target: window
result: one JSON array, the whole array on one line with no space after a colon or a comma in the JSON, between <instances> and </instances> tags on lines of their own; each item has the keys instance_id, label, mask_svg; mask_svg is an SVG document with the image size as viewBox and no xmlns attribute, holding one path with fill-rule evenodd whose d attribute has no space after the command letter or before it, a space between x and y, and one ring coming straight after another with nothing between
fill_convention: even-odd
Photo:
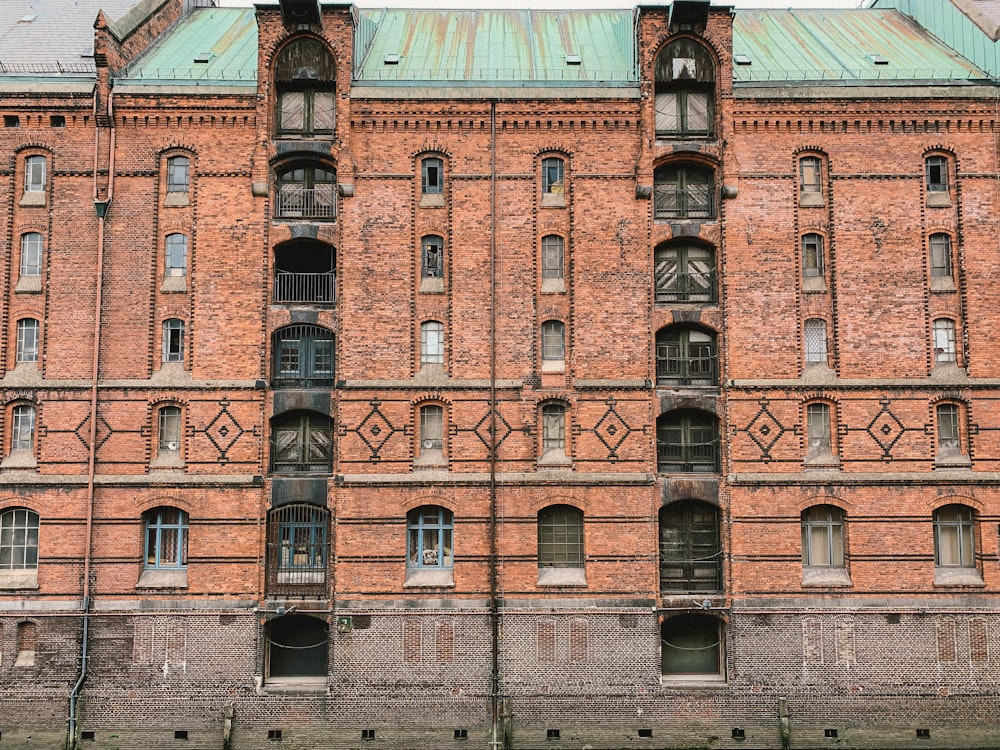
<instances>
[{"instance_id":1,"label":"window","mask_svg":"<svg viewBox=\"0 0 1000 750\"><path fill-rule=\"evenodd\" d=\"M422 160L421 167L421 190L422 194L439 194L443 193L443 186L444 178L443 171L444 167L442 159L435 157L429 157Z\"/></svg>"},{"instance_id":2,"label":"window","mask_svg":"<svg viewBox=\"0 0 1000 750\"><path fill-rule=\"evenodd\" d=\"M187 193L189 188L189 177L190 161L188 157L182 156L175 156L167 158L167 193Z\"/></svg>"},{"instance_id":3,"label":"window","mask_svg":"<svg viewBox=\"0 0 1000 750\"><path fill-rule=\"evenodd\" d=\"M683 501L670 504L661 509L659 516L660 587L663 592L716 592L721 590L721 550L718 515L716 508L703 502L693 501Z\"/></svg>"},{"instance_id":4,"label":"window","mask_svg":"<svg viewBox=\"0 0 1000 750\"><path fill-rule=\"evenodd\" d=\"M929 240L932 283L935 278L946 278L951 279L953 275L951 244L951 239L949 235L944 233L935 233L930 236Z\"/></svg>"},{"instance_id":5,"label":"window","mask_svg":"<svg viewBox=\"0 0 1000 750\"><path fill-rule=\"evenodd\" d=\"M4 510L0 515L0 571L13 570L37 570L38 560L39 515L33 511L22 508Z\"/></svg>"},{"instance_id":6,"label":"window","mask_svg":"<svg viewBox=\"0 0 1000 750\"><path fill-rule=\"evenodd\" d=\"M934 513L933 519L935 539L935 565L941 567L961 567L970 568L975 567L974 515L972 509L963 505L954 504L938 508Z\"/></svg>"},{"instance_id":7,"label":"window","mask_svg":"<svg viewBox=\"0 0 1000 750\"><path fill-rule=\"evenodd\" d=\"M277 193L275 205L275 217L282 218L334 219L336 215L336 174L332 169L313 164L298 164L285 168L277 174Z\"/></svg>"},{"instance_id":8,"label":"window","mask_svg":"<svg viewBox=\"0 0 1000 750\"><path fill-rule=\"evenodd\" d=\"M298 39L287 46L280 52L275 64L275 85L277 92L277 129L280 134L302 136L329 135L333 133L335 118L335 87L336 75L333 57L322 43L314 39Z\"/></svg>"},{"instance_id":9,"label":"window","mask_svg":"<svg viewBox=\"0 0 1000 750\"><path fill-rule=\"evenodd\" d=\"M181 426L181 409L176 406L163 406L158 410L157 429L158 438L157 442L158 454L177 454L180 448Z\"/></svg>"},{"instance_id":10,"label":"window","mask_svg":"<svg viewBox=\"0 0 1000 750\"><path fill-rule=\"evenodd\" d=\"M443 407L438 405L426 405L419 408L419 453L422 458L440 458L443 450Z\"/></svg>"},{"instance_id":11,"label":"window","mask_svg":"<svg viewBox=\"0 0 1000 750\"><path fill-rule=\"evenodd\" d=\"M187 567L187 546L188 520L185 512L175 508L163 507L151 510L145 514L145 569L178 569Z\"/></svg>"},{"instance_id":12,"label":"window","mask_svg":"<svg viewBox=\"0 0 1000 750\"><path fill-rule=\"evenodd\" d=\"M165 363L182 362L184 358L184 321L174 318L163 321L162 361Z\"/></svg>"},{"instance_id":13,"label":"window","mask_svg":"<svg viewBox=\"0 0 1000 750\"><path fill-rule=\"evenodd\" d=\"M15 406L12 411L11 446L11 451L31 452L33 448L36 412L35 407L30 405L21 404Z\"/></svg>"},{"instance_id":14,"label":"window","mask_svg":"<svg viewBox=\"0 0 1000 750\"><path fill-rule=\"evenodd\" d=\"M329 416L315 412L295 411L273 418L272 423L272 471L278 473L328 473L332 470L333 440L332 421Z\"/></svg>"},{"instance_id":15,"label":"window","mask_svg":"<svg viewBox=\"0 0 1000 750\"><path fill-rule=\"evenodd\" d=\"M802 562L804 567L844 568L844 514L841 509L830 505L817 505L804 510L801 516Z\"/></svg>"},{"instance_id":16,"label":"window","mask_svg":"<svg viewBox=\"0 0 1000 750\"><path fill-rule=\"evenodd\" d=\"M444 360L444 325L437 321L428 321L421 324L420 330L421 342L421 366L428 365L442 365Z\"/></svg>"},{"instance_id":17,"label":"window","mask_svg":"<svg viewBox=\"0 0 1000 750\"><path fill-rule=\"evenodd\" d=\"M823 205L822 190L822 163L820 158L815 156L804 156L799 161L799 172L800 182L799 199L800 205Z\"/></svg>"},{"instance_id":18,"label":"window","mask_svg":"<svg viewBox=\"0 0 1000 750\"><path fill-rule=\"evenodd\" d=\"M40 325L39 320L28 318L17 321L16 362L21 363L34 363L39 361L39 345Z\"/></svg>"},{"instance_id":19,"label":"window","mask_svg":"<svg viewBox=\"0 0 1000 750\"><path fill-rule=\"evenodd\" d=\"M809 403L806 407L807 437L807 451L805 459L807 463L833 458L833 448L831 428L831 408L829 404L823 403Z\"/></svg>"},{"instance_id":20,"label":"window","mask_svg":"<svg viewBox=\"0 0 1000 750\"><path fill-rule=\"evenodd\" d=\"M329 666L328 644L329 638L327 623L322 619L303 614L289 613L271 620L266 624L267 670L267 684L280 684L287 679L297 685L314 684L317 691L324 690Z\"/></svg>"},{"instance_id":21,"label":"window","mask_svg":"<svg viewBox=\"0 0 1000 750\"><path fill-rule=\"evenodd\" d=\"M25 192L33 193L44 192L46 185L46 169L47 165L46 158L42 156L28 156L25 161Z\"/></svg>"},{"instance_id":22,"label":"window","mask_svg":"<svg viewBox=\"0 0 1000 750\"><path fill-rule=\"evenodd\" d=\"M926 184L927 193L946 193L948 190L948 161L946 157L942 156L931 156L926 158L925 164Z\"/></svg>"},{"instance_id":23,"label":"window","mask_svg":"<svg viewBox=\"0 0 1000 750\"><path fill-rule=\"evenodd\" d=\"M334 382L334 336L329 330L313 325L292 325L281 329L274 334L273 341L274 354L273 359L274 371L272 384L273 388L308 388L331 387Z\"/></svg>"},{"instance_id":24,"label":"window","mask_svg":"<svg viewBox=\"0 0 1000 750\"><path fill-rule=\"evenodd\" d=\"M185 277L187 272L187 262L188 240L186 235L179 233L171 233L166 236L165 243L165 277Z\"/></svg>"},{"instance_id":25,"label":"window","mask_svg":"<svg viewBox=\"0 0 1000 750\"><path fill-rule=\"evenodd\" d=\"M658 219L681 218L710 218L714 216L714 177L711 169L695 164L671 164L658 168L654 173L654 217Z\"/></svg>"},{"instance_id":26,"label":"window","mask_svg":"<svg viewBox=\"0 0 1000 750\"><path fill-rule=\"evenodd\" d=\"M20 277L35 277L40 276L43 250L43 237L40 233L34 232L29 232L22 235L21 240L21 250Z\"/></svg>"},{"instance_id":27,"label":"window","mask_svg":"<svg viewBox=\"0 0 1000 750\"><path fill-rule=\"evenodd\" d=\"M690 39L679 39L669 44L657 57L655 76L655 128L657 136L683 137L709 137L713 131L714 109L714 61L706 48Z\"/></svg>"},{"instance_id":28,"label":"window","mask_svg":"<svg viewBox=\"0 0 1000 750\"><path fill-rule=\"evenodd\" d=\"M805 320L804 329L805 357L806 365L827 364L827 341L826 320L813 318Z\"/></svg>"},{"instance_id":29,"label":"window","mask_svg":"<svg viewBox=\"0 0 1000 750\"><path fill-rule=\"evenodd\" d=\"M277 245L275 251L274 303L325 305L334 303L336 298L336 250L331 245L308 238L297 238Z\"/></svg>"},{"instance_id":30,"label":"window","mask_svg":"<svg viewBox=\"0 0 1000 750\"><path fill-rule=\"evenodd\" d=\"M705 614L686 614L667 619L661 625L661 654L662 674L666 677L685 679L720 679L724 676L722 662L722 629L720 620Z\"/></svg>"},{"instance_id":31,"label":"window","mask_svg":"<svg viewBox=\"0 0 1000 750\"><path fill-rule=\"evenodd\" d=\"M715 269L714 252L711 248L697 245L671 243L657 248L654 256L655 265L654 272L655 300L659 303L690 302L711 302L715 300Z\"/></svg>"},{"instance_id":32,"label":"window","mask_svg":"<svg viewBox=\"0 0 1000 750\"><path fill-rule=\"evenodd\" d=\"M964 453L962 445L961 417L962 411L958 404L950 403L944 403L936 406L937 436L937 459L939 460L962 456Z\"/></svg>"},{"instance_id":33,"label":"window","mask_svg":"<svg viewBox=\"0 0 1000 750\"><path fill-rule=\"evenodd\" d=\"M423 506L409 512L407 518L408 541L407 546L407 567L416 569L425 568L454 568L453 529L453 517L451 511L437 506Z\"/></svg>"},{"instance_id":34,"label":"window","mask_svg":"<svg viewBox=\"0 0 1000 750\"><path fill-rule=\"evenodd\" d=\"M956 360L955 333L955 324L953 320L941 318L933 320L934 354L934 364L954 364Z\"/></svg>"},{"instance_id":35,"label":"window","mask_svg":"<svg viewBox=\"0 0 1000 750\"><path fill-rule=\"evenodd\" d=\"M542 352L543 370L546 363L564 362L565 358L564 324L560 321L551 320L543 322L541 329L542 341Z\"/></svg>"},{"instance_id":36,"label":"window","mask_svg":"<svg viewBox=\"0 0 1000 750\"><path fill-rule=\"evenodd\" d=\"M564 452L566 445L566 434L565 427L566 409L562 404L545 404L541 409L542 423L542 446L543 454L552 451Z\"/></svg>"},{"instance_id":37,"label":"window","mask_svg":"<svg viewBox=\"0 0 1000 750\"><path fill-rule=\"evenodd\" d=\"M580 569L584 568L584 513L575 507L565 505L555 505L542 509L538 514L537 524L538 538L538 568L561 569L569 568ZM540 583L555 583L555 575L548 581L540 580Z\"/></svg>"},{"instance_id":38,"label":"window","mask_svg":"<svg viewBox=\"0 0 1000 750\"><path fill-rule=\"evenodd\" d=\"M717 354L715 334L696 329L672 326L657 332L656 343L656 373L658 385L718 385Z\"/></svg>"},{"instance_id":39,"label":"window","mask_svg":"<svg viewBox=\"0 0 1000 750\"><path fill-rule=\"evenodd\" d=\"M543 195L563 195L565 192L564 175L564 163L563 159L556 157L548 157L543 159L541 163L542 179L542 191Z\"/></svg>"},{"instance_id":40,"label":"window","mask_svg":"<svg viewBox=\"0 0 1000 750\"><path fill-rule=\"evenodd\" d=\"M547 235L542 238L541 253L541 270L543 283L547 280L564 280L564 239L557 235Z\"/></svg>"},{"instance_id":41,"label":"window","mask_svg":"<svg viewBox=\"0 0 1000 750\"><path fill-rule=\"evenodd\" d=\"M824 254L823 237L815 233L809 233L802 236L801 242L802 252L803 275L806 277L822 277L824 273Z\"/></svg>"},{"instance_id":42,"label":"window","mask_svg":"<svg viewBox=\"0 0 1000 750\"><path fill-rule=\"evenodd\" d=\"M443 278L443 238L433 235L429 235L422 238L421 271L422 278Z\"/></svg>"},{"instance_id":43,"label":"window","mask_svg":"<svg viewBox=\"0 0 1000 750\"><path fill-rule=\"evenodd\" d=\"M326 571L328 551L327 535L329 512L325 509L314 505L290 504L276 509L270 513L268 532L269 546L268 587L269 593L304 593L303 587L314 589L319 593L325 592Z\"/></svg>"},{"instance_id":44,"label":"window","mask_svg":"<svg viewBox=\"0 0 1000 750\"><path fill-rule=\"evenodd\" d=\"M715 416L706 412L686 410L677 410L661 415L657 421L658 472L667 473L714 473L719 471L718 438L718 423Z\"/></svg>"}]
</instances>

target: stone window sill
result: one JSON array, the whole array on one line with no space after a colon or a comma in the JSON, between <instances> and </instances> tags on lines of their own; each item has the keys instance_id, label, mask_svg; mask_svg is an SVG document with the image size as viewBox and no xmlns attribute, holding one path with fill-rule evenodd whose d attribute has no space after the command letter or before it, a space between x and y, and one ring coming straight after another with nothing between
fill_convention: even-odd
<instances>
[{"instance_id":1,"label":"stone window sill","mask_svg":"<svg viewBox=\"0 0 1000 750\"><path fill-rule=\"evenodd\" d=\"M37 569L21 569L19 570L0 570L0 590L38 589Z\"/></svg>"},{"instance_id":2,"label":"stone window sill","mask_svg":"<svg viewBox=\"0 0 1000 750\"><path fill-rule=\"evenodd\" d=\"M422 569L415 568L411 569L407 569L404 584L404 588L418 588L425 587L429 588L444 587L454 587L454 578L452 569Z\"/></svg>"},{"instance_id":3,"label":"stone window sill","mask_svg":"<svg viewBox=\"0 0 1000 750\"><path fill-rule=\"evenodd\" d=\"M587 582L584 568L568 568L540 567L538 571L537 585L541 587L544 586L553 586L557 587L566 586L572 586L583 587L587 586Z\"/></svg>"},{"instance_id":4,"label":"stone window sill","mask_svg":"<svg viewBox=\"0 0 1000 750\"><path fill-rule=\"evenodd\" d=\"M853 585L848 571L844 568L808 567L803 567L802 587L849 587Z\"/></svg>"},{"instance_id":5,"label":"stone window sill","mask_svg":"<svg viewBox=\"0 0 1000 750\"><path fill-rule=\"evenodd\" d=\"M982 576L978 569L970 567L941 567L939 566L935 568L935 574L934 585L944 587L975 587L980 588L985 586Z\"/></svg>"},{"instance_id":6,"label":"stone window sill","mask_svg":"<svg viewBox=\"0 0 1000 750\"><path fill-rule=\"evenodd\" d=\"M155 570L151 569L143 571L136 585L136 588L187 588L187 569L165 570Z\"/></svg>"}]
</instances>

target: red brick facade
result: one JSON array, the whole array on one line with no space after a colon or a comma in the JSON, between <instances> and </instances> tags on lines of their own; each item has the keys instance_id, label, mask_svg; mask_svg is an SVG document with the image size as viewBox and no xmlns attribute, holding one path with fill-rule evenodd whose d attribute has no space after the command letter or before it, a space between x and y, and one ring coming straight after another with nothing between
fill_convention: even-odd
<instances>
[{"instance_id":1,"label":"red brick facade","mask_svg":"<svg viewBox=\"0 0 1000 750\"><path fill-rule=\"evenodd\" d=\"M9 251L0 279L0 445L0 742L11 747L439 748L804 747L991 747L996 728L995 674L1000 653L998 366L997 206L995 88L733 86L733 17L727 9L643 8L636 28L637 82L568 94L553 86L501 97L433 83L406 96L355 77L360 23L349 6L324 6L318 23L285 22L294 5L257 8L257 80L208 87L148 85L122 71L194 11L169 0L96 25L96 93L3 93L2 240Z\"/></svg>"}]
</instances>

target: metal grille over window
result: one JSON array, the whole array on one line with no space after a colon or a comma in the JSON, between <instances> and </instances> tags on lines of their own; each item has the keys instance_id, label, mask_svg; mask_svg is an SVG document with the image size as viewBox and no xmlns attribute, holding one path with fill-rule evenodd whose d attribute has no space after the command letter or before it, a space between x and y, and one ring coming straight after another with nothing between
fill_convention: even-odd
<instances>
[{"instance_id":1,"label":"metal grille over window","mask_svg":"<svg viewBox=\"0 0 1000 750\"><path fill-rule=\"evenodd\" d=\"M718 384L718 366L715 336L711 333L695 329L671 327L658 333L656 339L656 372L658 385L689 385L706 386Z\"/></svg>"},{"instance_id":2,"label":"metal grille over window","mask_svg":"<svg viewBox=\"0 0 1000 750\"><path fill-rule=\"evenodd\" d=\"M663 414L657 421L658 470L663 473L713 473L719 471L718 438L717 420L714 415L703 412L682 410Z\"/></svg>"},{"instance_id":3,"label":"metal grille over window","mask_svg":"<svg viewBox=\"0 0 1000 750\"><path fill-rule=\"evenodd\" d=\"M662 591L715 592L721 589L721 556L718 514L714 507L700 502L687 501L669 504L660 511L660 582Z\"/></svg>"},{"instance_id":4,"label":"metal grille over window","mask_svg":"<svg viewBox=\"0 0 1000 750\"><path fill-rule=\"evenodd\" d=\"M313 325L292 325L281 329L273 335L273 379L272 384L274 388L330 388L334 382L334 337L332 331Z\"/></svg>"},{"instance_id":5,"label":"metal grille over window","mask_svg":"<svg viewBox=\"0 0 1000 750\"><path fill-rule=\"evenodd\" d=\"M281 507L271 512L268 521L268 591L277 594L306 594L323 595L326 590L326 572L328 557L328 526L329 514L326 509L310 505L294 504Z\"/></svg>"},{"instance_id":6,"label":"metal grille over window","mask_svg":"<svg viewBox=\"0 0 1000 750\"><path fill-rule=\"evenodd\" d=\"M715 300L715 254L711 248L698 246L674 244L658 247L655 254L654 284L656 302L661 303L684 302L711 302Z\"/></svg>"},{"instance_id":7,"label":"metal grille over window","mask_svg":"<svg viewBox=\"0 0 1000 750\"><path fill-rule=\"evenodd\" d=\"M807 364L827 364L827 339L826 322L822 319L807 319L804 324L805 360Z\"/></svg>"},{"instance_id":8,"label":"metal grille over window","mask_svg":"<svg viewBox=\"0 0 1000 750\"><path fill-rule=\"evenodd\" d=\"M715 212L714 191L714 176L711 169L693 164L672 164L657 169L654 174L654 215L656 219L677 218L712 218Z\"/></svg>"}]
</instances>

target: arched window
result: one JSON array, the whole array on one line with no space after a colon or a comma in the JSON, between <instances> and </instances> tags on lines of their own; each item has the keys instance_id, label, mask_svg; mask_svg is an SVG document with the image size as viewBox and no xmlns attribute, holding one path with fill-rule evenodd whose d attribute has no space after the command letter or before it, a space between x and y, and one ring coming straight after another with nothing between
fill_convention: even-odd
<instances>
[{"instance_id":1,"label":"arched window","mask_svg":"<svg viewBox=\"0 0 1000 750\"><path fill-rule=\"evenodd\" d=\"M336 301L336 251L330 244L307 238L297 238L275 246L275 266L274 303L328 306Z\"/></svg>"},{"instance_id":2,"label":"arched window","mask_svg":"<svg viewBox=\"0 0 1000 750\"><path fill-rule=\"evenodd\" d=\"M956 364L956 342L955 321L945 318L938 318L933 321L934 353L934 364Z\"/></svg>"},{"instance_id":3,"label":"arched window","mask_svg":"<svg viewBox=\"0 0 1000 750\"><path fill-rule=\"evenodd\" d=\"M39 515L33 511L22 508L11 508L0 513L0 571L9 570L36 570L38 565Z\"/></svg>"},{"instance_id":4,"label":"arched window","mask_svg":"<svg viewBox=\"0 0 1000 750\"><path fill-rule=\"evenodd\" d=\"M807 450L805 458L805 463L830 463L835 457L834 431L832 426L834 422L834 414L833 409L829 403L819 401L807 403L806 408L806 414Z\"/></svg>"},{"instance_id":5,"label":"arched window","mask_svg":"<svg viewBox=\"0 0 1000 750\"><path fill-rule=\"evenodd\" d=\"M720 620L708 614L684 614L665 620L661 625L661 648L662 672L665 677L682 677L686 679L721 679L724 675L722 638L723 628Z\"/></svg>"},{"instance_id":6,"label":"arched window","mask_svg":"<svg viewBox=\"0 0 1000 750\"><path fill-rule=\"evenodd\" d=\"M325 508L304 504L292 504L277 508L268 515L268 590L272 593L304 593L305 588L321 593L325 592L326 570L328 558L328 529L329 513Z\"/></svg>"},{"instance_id":7,"label":"arched window","mask_svg":"<svg viewBox=\"0 0 1000 750\"><path fill-rule=\"evenodd\" d=\"M336 174L333 169L320 163L301 162L282 167L277 174L277 192L275 204L275 217L280 218L298 218L328 220L336 218Z\"/></svg>"},{"instance_id":8,"label":"arched window","mask_svg":"<svg viewBox=\"0 0 1000 750\"><path fill-rule=\"evenodd\" d=\"M25 158L25 174L24 189L26 193L41 193L45 191L47 170L47 161L45 157L40 155L32 155Z\"/></svg>"},{"instance_id":9,"label":"arched window","mask_svg":"<svg viewBox=\"0 0 1000 750\"><path fill-rule=\"evenodd\" d=\"M36 623L28 621L21 621L17 627L17 653L14 665L16 667L27 667L35 665L35 658L37 649L38 633L38 629Z\"/></svg>"},{"instance_id":10,"label":"arched window","mask_svg":"<svg viewBox=\"0 0 1000 750\"><path fill-rule=\"evenodd\" d=\"M655 289L655 301L659 303L688 302L711 302L716 299L715 266L715 253L711 247L684 242L671 242L657 247L655 253L654 285Z\"/></svg>"},{"instance_id":11,"label":"arched window","mask_svg":"<svg viewBox=\"0 0 1000 750\"><path fill-rule=\"evenodd\" d=\"M329 416L315 412L305 411L295 411L273 418L272 423L271 468L274 473L329 473L332 468L333 442L332 421Z\"/></svg>"},{"instance_id":12,"label":"arched window","mask_svg":"<svg viewBox=\"0 0 1000 750\"><path fill-rule=\"evenodd\" d=\"M421 245L421 272L422 278L443 278L444 262L443 256L444 246L444 242L442 237L435 235L428 235L422 238Z\"/></svg>"},{"instance_id":13,"label":"arched window","mask_svg":"<svg viewBox=\"0 0 1000 750\"><path fill-rule=\"evenodd\" d=\"M670 326L659 331L656 337L656 373L658 385L718 385L718 369L716 339L713 333L692 327L680 326Z\"/></svg>"},{"instance_id":14,"label":"arched window","mask_svg":"<svg viewBox=\"0 0 1000 750\"><path fill-rule=\"evenodd\" d=\"M659 516L660 587L663 592L715 592L721 590L721 548L717 508L706 503L695 501L684 501L670 504L661 509Z\"/></svg>"},{"instance_id":15,"label":"arched window","mask_svg":"<svg viewBox=\"0 0 1000 750\"><path fill-rule=\"evenodd\" d=\"M174 318L164 320L162 327L162 359L163 363L182 362L184 358L184 351L185 347L184 336L185 325L182 320Z\"/></svg>"},{"instance_id":16,"label":"arched window","mask_svg":"<svg viewBox=\"0 0 1000 750\"><path fill-rule=\"evenodd\" d=\"M824 204L822 191L823 173L823 162L820 157L813 155L807 155L799 158L799 204L803 206L820 206Z\"/></svg>"},{"instance_id":17,"label":"arched window","mask_svg":"<svg viewBox=\"0 0 1000 750\"><path fill-rule=\"evenodd\" d=\"M971 462L965 442L967 438L964 426L964 404L948 402L938 404L935 409L937 452L935 456L935 463L939 465L968 466Z\"/></svg>"},{"instance_id":18,"label":"arched window","mask_svg":"<svg viewBox=\"0 0 1000 750\"><path fill-rule=\"evenodd\" d=\"M334 60L325 46L317 39L303 38L291 43L280 52L274 66L275 85L277 92L277 132L282 135L315 136L332 135L335 123L335 88L336 76Z\"/></svg>"},{"instance_id":19,"label":"arched window","mask_svg":"<svg viewBox=\"0 0 1000 750\"><path fill-rule=\"evenodd\" d=\"M442 159L438 157L426 157L421 162L421 191L423 195L439 194L443 194L444 172L444 164Z\"/></svg>"},{"instance_id":20,"label":"arched window","mask_svg":"<svg viewBox=\"0 0 1000 750\"><path fill-rule=\"evenodd\" d=\"M538 512L538 568L584 568L584 513L577 508L567 505L552 505Z\"/></svg>"},{"instance_id":21,"label":"arched window","mask_svg":"<svg viewBox=\"0 0 1000 750\"><path fill-rule=\"evenodd\" d=\"M451 511L437 506L423 506L409 512L407 518L408 539L407 548L407 568L450 568L454 567L453 518Z\"/></svg>"},{"instance_id":22,"label":"arched window","mask_svg":"<svg viewBox=\"0 0 1000 750\"><path fill-rule=\"evenodd\" d=\"M714 171L708 167L698 164L681 162L664 165L654 171L654 215L656 219L685 218L710 218L715 216L714 185Z\"/></svg>"},{"instance_id":23,"label":"arched window","mask_svg":"<svg viewBox=\"0 0 1000 750\"><path fill-rule=\"evenodd\" d=\"M180 449L181 427L181 410L178 406L169 405L160 407L157 416L157 452L160 457L167 455L177 455Z\"/></svg>"},{"instance_id":24,"label":"arched window","mask_svg":"<svg viewBox=\"0 0 1000 750\"><path fill-rule=\"evenodd\" d=\"M542 238L541 249L541 271L543 282L547 280L564 280L564 239L558 235L547 235Z\"/></svg>"},{"instance_id":25,"label":"arched window","mask_svg":"<svg viewBox=\"0 0 1000 750\"><path fill-rule=\"evenodd\" d=\"M424 321L420 327L421 344L420 359L421 366L428 365L442 365L444 361L444 324L438 321Z\"/></svg>"},{"instance_id":26,"label":"arched window","mask_svg":"<svg viewBox=\"0 0 1000 750\"><path fill-rule=\"evenodd\" d=\"M187 193L189 188L190 172L190 159L185 156L171 156L167 158L167 181L166 185L167 193Z\"/></svg>"},{"instance_id":27,"label":"arched window","mask_svg":"<svg viewBox=\"0 0 1000 750\"><path fill-rule=\"evenodd\" d=\"M186 276L188 263L188 237L181 233L171 233L166 236L165 243L165 277L181 277Z\"/></svg>"},{"instance_id":28,"label":"arched window","mask_svg":"<svg viewBox=\"0 0 1000 750\"><path fill-rule=\"evenodd\" d=\"M718 428L718 421L715 416L707 412L691 410L675 410L661 415L657 420L657 437L658 471L662 473L714 473L719 471Z\"/></svg>"},{"instance_id":29,"label":"arched window","mask_svg":"<svg viewBox=\"0 0 1000 750\"><path fill-rule=\"evenodd\" d=\"M804 326L805 365L827 365L827 334L826 321L818 318L810 318L805 321Z\"/></svg>"},{"instance_id":30,"label":"arched window","mask_svg":"<svg viewBox=\"0 0 1000 750\"><path fill-rule=\"evenodd\" d=\"M325 328L313 325L302 324L283 327L273 335L273 366L272 387L277 388L316 388L332 386L334 381L334 334Z\"/></svg>"},{"instance_id":31,"label":"arched window","mask_svg":"<svg viewBox=\"0 0 1000 750\"><path fill-rule=\"evenodd\" d=\"M18 404L13 407L11 414L11 452L24 452L29 453L33 451L36 410L34 406L29 404Z\"/></svg>"},{"instance_id":32,"label":"arched window","mask_svg":"<svg viewBox=\"0 0 1000 750\"><path fill-rule=\"evenodd\" d=\"M418 461L437 463L444 460L444 410L442 406L435 404L425 404L420 407L418 412L419 424L419 434Z\"/></svg>"},{"instance_id":33,"label":"arched window","mask_svg":"<svg viewBox=\"0 0 1000 750\"><path fill-rule=\"evenodd\" d=\"M818 505L805 509L801 515L802 560L805 567L843 568L845 564L844 543L844 513L840 508L830 505Z\"/></svg>"},{"instance_id":34,"label":"arched window","mask_svg":"<svg viewBox=\"0 0 1000 750\"><path fill-rule=\"evenodd\" d=\"M542 339L542 354L543 367L546 362L552 363L565 361L565 334L564 325L561 321L551 320L542 323L541 331Z\"/></svg>"},{"instance_id":35,"label":"arched window","mask_svg":"<svg viewBox=\"0 0 1000 750\"><path fill-rule=\"evenodd\" d=\"M564 160L559 157L547 157L542 159L541 168L542 192L543 196L548 195L557 195L562 196L565 192L565 187Z\"/></svg>"},{"instance_id":36,"label":"arched window","mask_svg":"<svg viewBox=\"0 0 1000 750\"><path fill-rule=\"evenodd\" d=\"M26 232L21 238L20 277L36 277L41 275L41 271L44 243L43 236L36 232Z\"/></svg>"},{"instance_id":37,"label":"arched window","mask_svg":"<svg viewBox=\"0 0 1000 750\"><path fill-rule=\"evenodd\" d=\"M933 233L929 239L930 260L932 281L936 278L953 279L953 265L952 258L951 237L945 233Z\"/></svg>"},{"instance_id":38,"label":"arched window","mask_svg":"<svg viewBox=\"0 0 1000 750\"><path fill-rule=\"evenodd\" d=\"M543 454L553 451L565 452L566 444L566 410L564 405L559 403L548 403L543 406L541 411L542 423L542 448Z\"/></svg>"},{"instance_id":39,"label":"arched window","mask_svg":"<svg viewBox=\"0 0 1000 750\"><path fill-rule=\"evenodd\" d=\"M188 521L186 512L175 508L161 507L147 512L144 517L145 533L145 549L144 556L146 569L175 569L187 567L187 543Z\"/></svg>"},{"instance_id":40,"label":"arched window","mask_svg":"<svg viewBox=\"0 0 1000 750\"><path fill-rule=\"evenodd\" d=\"M31 318L25 318L17 322L16 359L18 363L38 362L39 354L40 324L38 320Z\"/></svg>"},{"instance_id":41,"label":"arched window","mask_svg":"<svg viewBox=\"0 0 1000 750\"><path fill-rule=\"evenodd\" d=\"M669 43L657 57L655 75L655 129L658 136L681 138L710 137L714 130L714 98L715 66L711 54L705 47L691 39L683 38Z\"/></svg>"}]
</instances>

